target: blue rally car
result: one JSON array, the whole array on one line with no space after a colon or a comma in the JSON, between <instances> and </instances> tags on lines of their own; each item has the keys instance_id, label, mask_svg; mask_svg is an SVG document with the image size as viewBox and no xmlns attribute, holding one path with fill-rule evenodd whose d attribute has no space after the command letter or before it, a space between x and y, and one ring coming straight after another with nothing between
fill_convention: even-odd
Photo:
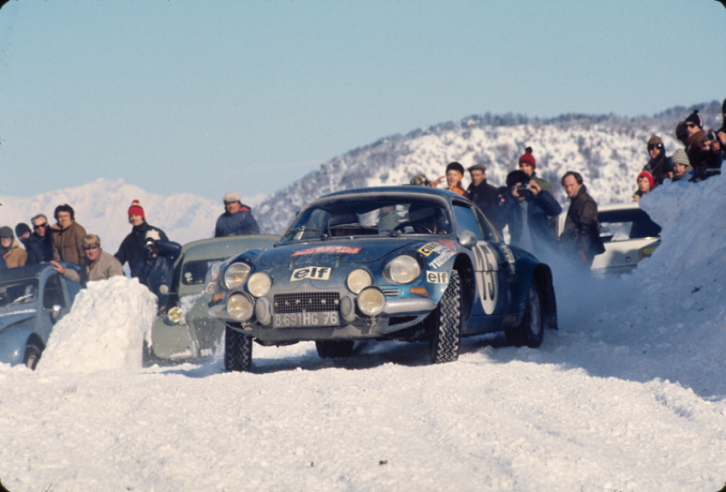
<instances>
[{"instance_id":1,"label":"blue rally car","mask_svg":"<svg viewBox=\"0 0 726 492\"><path fill-rule=\"evenodd\" d=\"M225 364L227 371L247 371L251 369L253 340L263 345L285 345L301 341L315 341L318 354L324 358L349 356L357 339L428 341L432 363L456 361L461 337L504 330L511 345L537 347L542 343L545 327L557 329L556 301L550 268L527 252L504 244L482 212L470 201L448 191L424 187L404 186L359 189L331 194L314 201L302 209L287 232L272 248L251 250L228 259L209 271L207 291L211 314L225 321Z\"/></svg>"}]
</instances>

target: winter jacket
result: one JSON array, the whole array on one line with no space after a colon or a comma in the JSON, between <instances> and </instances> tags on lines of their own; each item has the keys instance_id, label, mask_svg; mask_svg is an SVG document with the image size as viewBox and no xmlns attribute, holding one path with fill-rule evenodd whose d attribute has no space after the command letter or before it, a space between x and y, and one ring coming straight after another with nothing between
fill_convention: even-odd
<instances>
[{"instance_id":1,"label":"winter jacket","mask_svg":"<svg viewBox=\"0 0 726 492\"><path fill-rule=\"evenodd\" d=\"M562 208L549 192L542 190L538 194L528 193L523 201L519 200L510 193L505 195L505 200L499 211L499 220L503 223L508 225L511 238L511 244L526 248L527 245L523 243L523 236L528 232L524 230L525 220L522 202L526 202L527 217L526 222L534 249L539 251L544 244L554 244L555 238L554 232L549 223L548 216L557 216L562 212Z\"/></svg>"},{"instance_id":2,"label":"winter jacket","mask_svg":"<svg viewBox=\"0 0 726 492\"><path fill-rule=\"evenodd\" d=\"M53 225L49 230L53 247L53 260L58 261L64 261L81 266L84 258L82 247L82 239L87 233L83 226L74 221L67 228L63 229L57 224Z\"/></svg>"},{"instance_id":3,"label":"winter jacket","mask_svg":"<svg viewBox=\"0 0 726 492\"><path fill-rule=\"evenodd\" d=\"M13 242L11 246L2 252L2 256L6 264L7 268L13 268L25 266L27 258L27 253L24 249L20 247L20 243L13 237Z\"/></svg>"},{"instance_id":4,"label":"winter jacket","mask_svg":"<svg viewBox=\"0 0 726 492\"><path fill-rule=\"evenodd\" d=\"M128 262L132 278L139 277L139 274L144 265L143 261L145 253L146 235L150 230L158 231L161 241L168 241L167 235L160 229L150 225L144 221L140 226L133 226L132 231L125 237L116 254L114 255L121 265Z\"/></svg>"},{"instance_id":5,"label":"winter jacket","mask_svg":"<svg viewBox=\"0 0 726 492\"><path fill-rule=\"evenodd\" d=\"M586 185L582 185L572 200L566 218L564 229L560 239L564 247L576 251L583 251L590 260L596 255L602 254L605 250L600 234L600 228L598 220L598 211L596 202L587 192Z\"/></svg>"},{"instance_id":6,"label":"winter jacket","mask_svg":"<svg viewBox=\"0 0 726 492\"><path fill-rule=\"evenodd\" d=\"M552 197L554 194L553 189L551 184L546 180L537 176L535 171L532 175L530 180L534 180L537 184L542 190L547 191Z\"/></svg>"},{"instance_id":7,"label":"winter jacket","mask_svg":"<svg viewBox=\"0 0 726 492\"><path fill-rule=\"evenodd\" d=\"M642 170L647 171L653 176L654 183L654 187L662 184L664 180L668 178L669 165L664 148L656 159L651 158Z\"/></svg>"},{"instance_id":8,"label":"winter jacket","mask_svg":"<svg viewBox=\"0 0 726 492\"><path fill-rule=\"evenodd\" d=\"M63 276L69 280L85 284L89 281L105 280L113 276L124 275L122 266L115 257L101 250L100 255L93 264L89 264L88 259L84 259L84 264L82 265L80 273L68 267Z\"/></svg>"},{"instance_id":9,"label":"winter jacket","mask_svg":"<svg viewBox=\"0 0 726 492\"><path fill-rule=\"evenodd\" d=\"M226 212L221 215L216 222L215 233L214 237L221 237L245 235L254 235L260 233L258 225L253 216L249 207L243 205L236 214L230 214Z\"/></svg>"},{"instance_id":10,"label":"winter jacket","mask_svg":"<svg viewBox=\"0 0 726 492\"><path fill-rule=\"evenodd\" d=\"M472 182L467 189L468 197L476 204L500 234L503 226L498 219L499 208L498 199L498 191L496 187L489 185L485 178L477 187Z\"/></svg>"},{"instance_id":11,"label":"winter jacket","mask_svg":"<svg viewBox=\"0 0 726 492\"><path fill-rule=\"evenodd\" d=\"M142 263L144 268L141 268L138 276L139 282L147 286L151 292L157 296L158 300L158 306L162 307L167 305L169 300L169 293L172 289L173 284L174 270L173 266L175 261L181 253L182 246L176 242L164 241L157 241L154 245L155 250L159 253L155 257L148 255L144 257Z\"/></svg>"},{"instance_id":12,"label":"winter jacket","mask_svg":"<svg viewBox=\"0 0 726 492\"><path fill-rule=\"evenodd\" d=\"M41 243L41 240L35 234L31 234L27 239L21 239L22 242L27 252L27 258L26 265L30 265L37 264L52 259L52 244L50 250L49 250L51 257L46 260L44 256L43 246L50 243L49 242Z\"/></svg>"}]
</instances>

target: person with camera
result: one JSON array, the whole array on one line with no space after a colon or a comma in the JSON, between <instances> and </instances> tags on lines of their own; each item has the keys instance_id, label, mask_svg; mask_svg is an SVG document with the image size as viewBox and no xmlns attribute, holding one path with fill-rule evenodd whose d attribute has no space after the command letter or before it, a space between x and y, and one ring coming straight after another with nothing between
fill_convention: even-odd
<instances>
[{"instance_id":1,"label":"person with camera","mask_svg":"<svg viewBox=\"0 0 726 492\"><path fill-rule=\"evenodd\" d=\"M544 251L546 247L554 245L555 237L554 232L548 222L548 216L558 216L562 211L561 206L549 192L542 189L525 171L517 170L509 173L506 179L507 191L501 195L498 217L501 222L508 225L511 239L510 243L527 251L536 253Z\"/></svg>"},{"instance_id":2,"label":"person with camera","mask_svg":"<svg viewBox=\"0 0 726 492\"><path fill-rule=\"evenodd\" d=\"M158 297L159 314L165 313L168 307L170 290L173 284L174 268L174 263L181 253L182 247L179 243L161 239L159 231L151 229L146 233L143 258L139 260L139 266L137 270L139 283L147 286L152 293Z\"/></svg>"},{"instance_id":3,"label":"person with camera","mask_svg":"<svg viewBox=\"0 0 726 492\"><path fill-rule=\"evenodd\" d=\"M140 271L143 266L142 261L145 255L145 249L147 234L151 231L156 231L156 234L160 240L168 241L167 235L159 228L149 225L145 219L145 211L141 206L139 200L133 200L128 212L128 217L129 221L132 225L132 231L125 237L116 254L114 255L122 265L128 262L132 279L139 276Z\"/></svg>"},{"instance_id":4,"label":"person with camera","mask_svg":"<svg viewBox=\"0 0 726 492\"><path fill-rule=\"evenodd\" d=\"M561 183L568 197L571 201L567 214L563 232L560 237L560 242L566 251L574 254L578 260L589 268L595 256L605 252L604 244L600 236L600 228L598 218L598 207L593 198L588 193L582 177L578 172L568 171L563 177Z\"/></svg>"}]
</instances>

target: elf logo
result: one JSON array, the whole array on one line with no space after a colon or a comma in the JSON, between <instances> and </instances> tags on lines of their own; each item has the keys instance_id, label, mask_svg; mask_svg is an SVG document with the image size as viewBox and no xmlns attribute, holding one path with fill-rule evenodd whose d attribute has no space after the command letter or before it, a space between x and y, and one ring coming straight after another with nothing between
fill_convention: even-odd
<instances>
[{"instance_id":1,"label":"elf logo","mask_svg":"<svg viewBox=\"0 0 726 492\"><path fill-rule=\"evenodd\" d=\"M310 267L295 269L292 273L290 280L291 282L300 281L306 279L328 281L332 272L332 268L326 267L317 267L314 266Z\"/></svg>"}]
</instances>

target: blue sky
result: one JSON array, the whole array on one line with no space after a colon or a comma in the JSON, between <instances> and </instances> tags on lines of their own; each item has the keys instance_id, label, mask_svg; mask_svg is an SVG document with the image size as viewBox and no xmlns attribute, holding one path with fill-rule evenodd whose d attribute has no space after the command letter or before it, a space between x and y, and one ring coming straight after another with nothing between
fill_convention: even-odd
<instances>
[{"instance_id":1,"label":"blue sky","mask_svg":"<svg viewBox=\"0 0 726 492\"><path fill-rule=\"evenodd\" d=\"M0 192L5 195L30 196L103 178L122 178L155 194L190 193L217 199L232 188L245 196L276 191L335 156L383 137L477 114L510 112L545 117L571 112L650 115L676 105L686 105L726 98L726 65L721 48L726 44L726 9L715 0L670 0L426 1L219 1L145 0L105 2L96 0L55 1L13 0L0 9Z\"/></svg>"}]
</instances>

